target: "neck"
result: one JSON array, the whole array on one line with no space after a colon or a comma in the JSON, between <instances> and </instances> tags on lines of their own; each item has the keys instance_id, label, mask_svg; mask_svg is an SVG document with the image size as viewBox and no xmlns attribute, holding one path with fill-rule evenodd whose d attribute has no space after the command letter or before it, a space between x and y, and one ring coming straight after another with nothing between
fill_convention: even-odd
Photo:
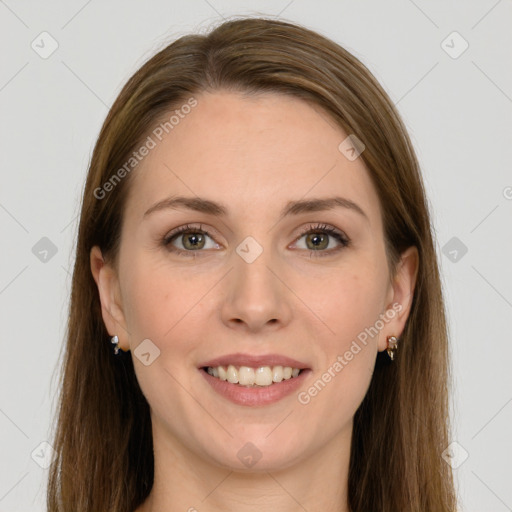
<instances>
[{"instance_id":1,"label":"neck","mask_svg":"<svg viewBox=\"0 0 512 512\"><path fill-rule=\"evenodd\" d=\"M162 435L162 431L153 422L153 437L155 458L154 485L145 503L134 512L186 511L191 512L218 512L235 509L239 512L252 512L256 504L261 510L279 510L283 512L313 511L334 512L348 512L347 498L351 432L351 424L320 449L290 467L255 471L257 466L246 472L235 471L211 464L185 448L175 439Z\"/></svg>"}]
</instances>

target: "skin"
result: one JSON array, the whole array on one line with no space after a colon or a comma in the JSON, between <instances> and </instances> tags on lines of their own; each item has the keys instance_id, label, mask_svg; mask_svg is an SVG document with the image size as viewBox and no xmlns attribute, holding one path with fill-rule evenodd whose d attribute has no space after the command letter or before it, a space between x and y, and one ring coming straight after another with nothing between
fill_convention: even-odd
<instances>
[{"instance_id":1,"label":"skin","mask_svg":"<svg viewBox=\"0 0 512 512\"><path fill-rule=\"evenodd\" d=\"M98 246L91 250L91 269L99 290L104 321L110 334L118 334L120 348L131 351L137 378L151 408L155 461L155 481L151 494L137 512L200 510L254 510L255 503L262 510L346 511L348 470L353 416L368 390L378 351L386 350L386 336L401 336L410 309L419 259L415 247L404 252L394 279L389 274L384 245L382 217L377 195L361 157L350 162L337 148L347 135L322 111L297 98L270 93L249 97L233 92L221 91L197 95L198 104L148 155L134 173L123 223L118 267L105 263ZM281 354L303 361L311 370L301 390L306 390L351 347L358 334L374 324L395 303L402 307L384 326L307 405L299 403L296 392L274 404L256 407L236 405L214 392L198 369L202 362L228 353ZM172 195L199 196L225 204L230 214L221 218L184 209L164 209L143 217L153 204ZM350 208L339 208L278 218L287 201L339 195L358 204L367 217ZM161 240L173 230L188 223L210 232L201 248L182 255L171 252L169 246L186 251L183 234L166 248ZM331 234L312 256L314 244L301 232L318 223L333 226L352 241L345 248ZM248 264L235 250L248 235L254 238L264 250L254 262ZM132 352L147 338L160 349L160 356L146 367ZM252 442L263 456L249 469L236 456L247 442Z\"/></svg>"}]
</instances>

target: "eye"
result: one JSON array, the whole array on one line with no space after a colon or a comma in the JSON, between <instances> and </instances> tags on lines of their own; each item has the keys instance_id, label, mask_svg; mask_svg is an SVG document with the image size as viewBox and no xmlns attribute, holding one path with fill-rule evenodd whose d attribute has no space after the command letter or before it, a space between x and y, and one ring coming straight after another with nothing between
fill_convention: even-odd
<instances>
[{"instance_id":1,"label":"eye","mask_svg":"<svg viewBox=\"0 0 512 512\"><path fill-rule=\"evenodd\" d=\"M305 237L306 250L310 250L310 256L317 257L329 256L337 252L350 245L350 240L344 233L331 226L323 224L309 225L302 233L297 240L297 241ZM331 246L330 239L335 239L339 246L326 250Z\"/></svg>"},{"instance_id":2,"label":"eye","mask_svg":"<svg viewBox=\"0 0 512 512\"><path fill-rule=\"evenodd\" d=\"M195 257L204 249L217 249L222 247L213 241L212 235L200 225L196 226L187 224L176 229L164 237L162 244L170 251L180 255L191 256ZM315 224L307 227L296 240L295 243L305 237L305 241L306 245L305 250L309 250L310 256L315 257L329 256L350 245L350 241L344 233L331 226L323 224ZM337 242L337 247L331 247L331 238ZM209 247L207 243L209 238L212 242Z\"/></svg>"},{"instance_id":3,"label":"eye","mask_svg":"<svg viewBox=\"0 0 512 512\"><path fill-rule=\"evenodd\" d=\"M210 247L207 246L207 238L214 240L208 231L202 228L202 225L196 226L186 225L178 228L167 235L162 242L169 250L176 253L190 256L190 253L196 252L203 249L220 248L219 244L214 243L210 245ZM175 241L180 243L181 247L174 245Z\"/></svg>"}]
</instances>

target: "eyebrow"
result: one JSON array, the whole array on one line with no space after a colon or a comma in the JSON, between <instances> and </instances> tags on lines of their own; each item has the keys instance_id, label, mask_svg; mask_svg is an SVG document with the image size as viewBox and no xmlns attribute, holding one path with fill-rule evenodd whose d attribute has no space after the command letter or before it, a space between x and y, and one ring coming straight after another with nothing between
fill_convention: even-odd
<instances>
[{"instance_id":1,"label":"eyebrow","mask_svg":"<svg viewBox=\"0 0 512 512\"><path fill-rule=\"evenodd\" d=\"M304 200L299 200L289 201L282 210L280 216L281 219L290 215L298 215L304 213L326 211L339 207L351 210L356 212L362 216L369 222L369 218L361 207L351 200L337 196L325 198L315 198ZM143 220L152 213L166 209L177 209L182 208L211 215L218 217L227 216L229 212L227 207L220 203L214 201L199 197L172 196L156 203L147 210L143 216Z\"/></svg>"}]
</instances>

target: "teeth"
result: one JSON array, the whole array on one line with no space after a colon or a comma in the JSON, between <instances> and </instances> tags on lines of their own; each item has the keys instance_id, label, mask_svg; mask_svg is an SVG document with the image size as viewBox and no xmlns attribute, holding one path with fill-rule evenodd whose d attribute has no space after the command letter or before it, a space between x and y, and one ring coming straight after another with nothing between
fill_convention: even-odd
<instances>
[{"instance_id":1,"label":"teeth","mask_svg":"<svg viewBox=\"0 0 512 512\"><path fill-rule=\"evenodd\" d=\"M233 384L237 384L250 387L255 386L268 386L298 376L300 372L299 368L276 366L272 367L266 366L255 368L244 366L237 367L229 364L226 368L222 366L214 367L208 367L207 372L211 375L222 380L227 381Z\"/></svg>"},{"instance_id":2,"label":"teeth","mask_svg":"<svg viewBox=\"0 0 512 512\"><path fill-rule=\"evenodd\" d=\"M229 365L226 372L227 376L227 381L233 384L239 383L238 382L238 373L236 369L233 365Z\"/></svg>"},{"instance_id":3,"label":"teeth","mask_svg":"<svg viewBox=\"0 0 512 512\"><path fill-rule=\"evenodd\" d=\"M218 378L219 378L222 380L227 380L227 373L225 369L221 366L217 367L218 374Z\"/></svg>"},{"instance_id":4,"label":"teeth","mask_svg":"<svg viewBox=\"0 0 512 512\"><path fill-rule=\"evenodd\" d=\"M243 366L238 370L238 381L240 385L253 385L257 380L256 378L254 369L249 367ZM256 383L260 384L259 382Z\"/></svg>"},{"instance_id":5,"label":"teeth","mask_svg":"<svg viewBox=\"0 0 512 512\"><path fill-rule=\"evenodd\" d=\"M272 384L272 369L267 366L258 368L255 372L255 383L260 386L268 386Z\"/></svg>"},{"instance_id":6,"label":"teeth","mask_svg":"<svg viewBox=\"0 0 512 512\"><path fill-rule=\"evenodd\" d=\"M274 366L273 369L272 381L277 383L282 381L284 377L283 367L281 366Z\"/></svg>"}]
</instances>

